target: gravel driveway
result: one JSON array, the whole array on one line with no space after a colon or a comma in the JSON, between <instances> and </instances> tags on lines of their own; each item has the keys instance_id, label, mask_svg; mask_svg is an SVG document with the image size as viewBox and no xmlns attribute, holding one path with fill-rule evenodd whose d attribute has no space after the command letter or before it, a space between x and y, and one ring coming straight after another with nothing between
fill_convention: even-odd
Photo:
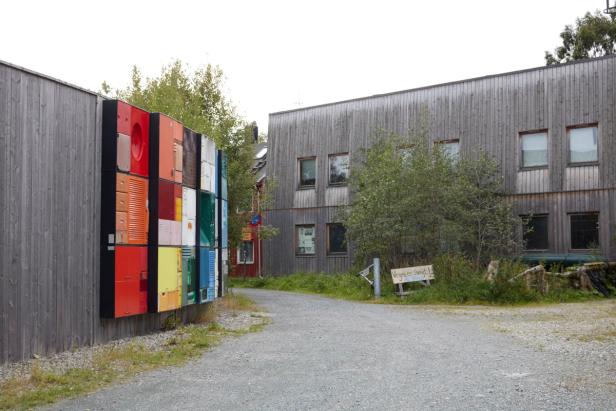
<instances>
[{"instance_id":1,"label":"gravel driveway","mask_svg":"<svg viewBox=\"0 0 616 411\"><path fill-rule=\"evenodd\" d=\"M598 362L589 355L546 350L494 326L494 318L430 308L366 304L341 301L314 296L262 290L241 290L269 312L273 321L264 331L229 340L189 365L150 372L83 398L57 404L53 409L89 410L118 409L126 410L197 409L219 410L272 409L280 410L341 409L437 409L594 410L614 409L616 394L613 381L616 362L609 358Z\"/></svg>"}]
</instances>

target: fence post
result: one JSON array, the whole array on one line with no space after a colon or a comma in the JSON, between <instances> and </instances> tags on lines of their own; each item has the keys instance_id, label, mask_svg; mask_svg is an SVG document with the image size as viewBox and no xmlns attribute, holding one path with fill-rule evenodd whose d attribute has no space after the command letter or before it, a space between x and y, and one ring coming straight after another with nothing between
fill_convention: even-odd
<instances>
[{"instance_id":1,"label":"fence post","mask_svg":"<svg viewBox=\"0 0 616 411\"><path fill-rule=\"evenodd\" d=\"M373 259L374 281L374 292L375 298L380 298L381 294L380 279L380 260L379 258L375 258Z\"/></svg>"}]
</instances>

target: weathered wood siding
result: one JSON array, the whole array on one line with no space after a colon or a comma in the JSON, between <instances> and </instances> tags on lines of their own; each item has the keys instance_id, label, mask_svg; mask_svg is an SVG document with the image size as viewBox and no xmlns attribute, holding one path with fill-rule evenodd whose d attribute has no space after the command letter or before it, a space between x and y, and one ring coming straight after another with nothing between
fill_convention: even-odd
<instances>
[{"instance_id":1,"label":"weathered wood siding","mask_svg":"<svg viewBox=\"0 0 616 411\"><path fill-rule=\"evenodd\" d=\"M0 62L0 363L28 358L35 354L44 354L148 332L160 328L166 317L176 314L138 316L116 320L99 319L99 263L101 164L101 133L102 99L95 94ZM194 314L196 306L177 313L185 319Z\"/></svg>"},{"instance_id":2,"label":"weathered wood siding","mask_svg":"<svg viewBox=\"0 0 616 411\"><path fill-rule=\"evenodd\" d=\"M601 249L605 255L616 258L616 251L611 233L614 205L612 191L616 183L616 56L504 74L271 114L269 124L267 175L277 181L274 206L265 216L265 221L280 228L282 233L272 240L264 242L264 271L273 274L283 274L306 269L329 272L347 268L350 258L324 256L325 228L319 225L332 219L331 206L338 206L348 200L349 195L327 187L327 158L330 153L350 152L351 163L360 150L371 145L378 130L392 131L404 135L420 129L422 121L426 121L430 141L459 139L461 156L476 157L481 149L495 158L501 166L507 191L513 196L520 196L516 211L523 215L543 203L550 210L550 252L567 252L569 242L568 213L579 211L600 211ZM567 126L598 123L599 143L599 166L568 167ZM519 171L520 132L548 129L548 170ZM293 226L300 222L317 223L317 253L315 257L295 257L293 250L294 238ZM315 190L296 191L298 178L297 157L317 156L317 182Z\"/></svg>"}]
</instances>

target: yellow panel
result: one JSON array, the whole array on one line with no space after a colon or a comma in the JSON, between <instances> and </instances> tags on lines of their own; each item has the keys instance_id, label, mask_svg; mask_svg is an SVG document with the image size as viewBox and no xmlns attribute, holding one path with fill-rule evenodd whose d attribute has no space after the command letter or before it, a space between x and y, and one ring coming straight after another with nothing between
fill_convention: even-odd
<instances>
[{"instance_id":1,"label":"yellow panel","mask_svg":"<svg viewBox=\"0 0 616 411\"><path fill-rule=\"evenodd\" d=\"M182 198L175 198L175 220L178 221L182 221Z\"/></svg>"},{"instance_id":2,"label":"yellow panel","mask_svg":"<svg viewBox=\"0 0 616 411\"><path fill-rule=\"evenodd\" d=\"M169 291L178 290L177 272L181 265L181 249L174 247L158 247L158 293L161 293ZM180 264L178 264L178 255L180 255Z\"/></svg>"}]
</instances>

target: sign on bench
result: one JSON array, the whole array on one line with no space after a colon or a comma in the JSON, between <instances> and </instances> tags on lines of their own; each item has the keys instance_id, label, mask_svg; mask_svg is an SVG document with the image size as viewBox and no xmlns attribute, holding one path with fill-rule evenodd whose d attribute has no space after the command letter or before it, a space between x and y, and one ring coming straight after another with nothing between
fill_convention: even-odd
<instances>
[{"instance_id":1,"label":"sign on bench","mask_svg":"<svg viewBox=\"0 0 616 411\"><path fill-rule=\"evenodd\" d=\"M410 293L404 291L403 284L407 283L418 282L424 285L430 285L430 281L435 279L432 265L427 265L425 266L421 266L392 269L391 274L394 285L398 285L398 290L397 295L407 295Z\"/></svg>"}]
</instances>

